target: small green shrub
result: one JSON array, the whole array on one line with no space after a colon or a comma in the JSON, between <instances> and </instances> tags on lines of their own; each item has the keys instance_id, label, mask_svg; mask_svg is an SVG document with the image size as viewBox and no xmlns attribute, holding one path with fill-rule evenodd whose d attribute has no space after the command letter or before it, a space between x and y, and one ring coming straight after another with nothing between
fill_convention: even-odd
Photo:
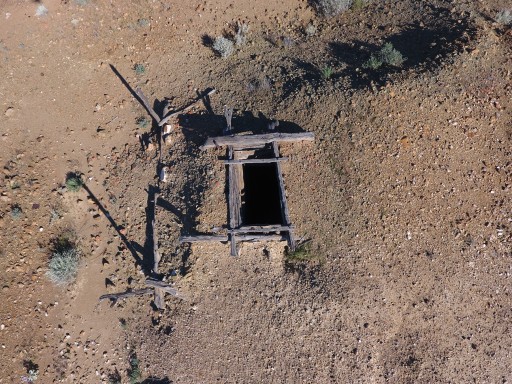
<instances>
[{"instance_id":1,"label":"small green shrub","mask_svg":"<svg viewBox=\"0 0 512 384\"><path fill-rule=\"evenodd\" d=\"M357 10L364 8L366 6L374 0L353 0L351 7L352 9Z\"/></svg>"},{"instance_id":2,"label":"small green shrub","mask_svg":"<svg viewBox=\"0 0 512 384\"><path fill-rule=\"evenodd\" d=\"M17 204L11 206L11 213L10 211L11 216L14 220L18 220L19 219L23 216L23 212L21 207Z\"/></svg>"},{"instance_id":3,"label":"small green shrub","mask_svg":"<svg viewBox=\"0 0 512 384\"><path fill-rule=\"evenodd\" d=\"M249 26L247 23L238 21L236 25L236 29L234 37L234 42L236 46L242 46L246 44L248 31L249 31Z\"/></svg>"},{"instance_id":4,"label":"small green shrub","mask_svg":"<svg viewBox=\"0 0 512 384\"><path fill-rule=\"evenodd\" d=\"M393 47L392 43L387 42L381 49L377 55L373 55L363 64L363 68L367 68L375 70L379 68L385 64L397 67L399 67L403 64L406 59L398 50Z\"/></svg>"},{"instance_id":5,"label":"small green shrub","mask_svg":"<svg viewBox=\"0 0 512 384\"><path fill-rule=\"evenodd\" d=\"M309 242L303 243L298 245L294 251L288 250L285 254L285 259L287 263L292 264L300 263L309 261L314 260L318 258L311 250L311 246Z\"/></svg>"},{"instance_id":6,"label":"small green shrub","mask_svg":"<svg viewBox=\"0 0 512 384\"><path fill-rule=\"evenodd\" d=\"M136 119L136 124L141 128L147 128L150 123L150 120L144 116L141 116Z\"/></svg>"},{"instance_id":7,"label":"small green shrub","mask_svg":"<svg viewBox=\"0 0 512 384\"><path fill-rule=\"evenodd\" d=\"M135 354L130 358L130 367L128 371L128 373L130 384L137 384L142 377L142 374L139 366L139 362Z\"/></svg>"},{"instance_id":8,"label":"small green shrub","mask_svg":"<svg viewBox=\"0 0 512 384\"><path fill-rule=\"evenodd\" d=\"M401 66L406 59L403 56L398 50L393 47L392 43L386 43L382 48L380 52L379 53L380 59L385 63L394 66L398 67Z\"/></svg>"},{"instance_id":9,"label":"small green shrub","mask_svg":"<svg viewBox=\"0 0 512 384\"><path fill-rule=\"evenodd\" d=\"M504 9L497 13L496 18L495 16L495 21L500 24L505 25L511 25L512 23L512 11L509 9Z\"/></svg>"},{"instance_id":10,"label":"small green shrub","mask_svg":"<svg viewBox=\"0 0 512 384\"><path fill-rule=\"evenodd\" d=\"M316 7L319 12L324 16L329 17L335 16L341 13L346 11L350 8L352 4L352 0L316 0Z\"/></svg>"},{"instance_id":11,"label":"small green shrub","mask_svg":"<svg viewBox=\"0 0 512 384\"><path fill-rule=\"evenodd\" d=\"M83 187L84 183L82 179L80 174L72 172L71 172L66 175L66 179L65 184L67 189L72 192L77 192Z\"/></svg>"},{"instance_id":12,"label":"small green shrub","mask_svg":"<svg viewBox=\"0 0 512 384\"><path fill-rule=\"evenodd\" d=\"M213 43L212 48L220 57L225 58L229 57L234 51L234 42L229 39L225 37L221 36L215 38Z\"/></svg>"},{"instance_id":13,"label":"small green shrub","mask_svg":"<svg viewBox=\"0 0 512 384\"><path fill-rule=\"evenodd\" d=\"M383 63L379 58L373 55L363 64L363 68L365 68L375 70L381 67Z\"/></svg>"},{"instance_id":14,"label":"small green shrub","mask_svg":"<svg viewBox=\"0 0 512 384\"><path fill-rule=\"evenodd\" d=\"M146 71L146 69L144 65L139 63L137 64L135 64L133 68L135 72L137 75L141 75L145 73Z\"/></svg>"},{"instance_id":15,"label":"small green shrub","mask_svg":"<svg viewBox=\"0 0 512 384\"><path fill-rule=\"evenodd\" d=\"M333 68L329 66L326 66L321 70L322 76L325 79L330 79L334 73L334 72Z\"/></svg>"},{"instance_id":16,"label":"small green shrub","mask_svg":"<svg viewBox=\"0 0 512 384\"><path fill-rule=\"evenodd\" d=\"M49 279L54 283L58 285L63 285L68 284L74 281L76 277L80 263L81 253L74 243L65 237L60 237L54 241L54 251L50 259L48 270L46 274Z\"/></svg>"}]
</instances>

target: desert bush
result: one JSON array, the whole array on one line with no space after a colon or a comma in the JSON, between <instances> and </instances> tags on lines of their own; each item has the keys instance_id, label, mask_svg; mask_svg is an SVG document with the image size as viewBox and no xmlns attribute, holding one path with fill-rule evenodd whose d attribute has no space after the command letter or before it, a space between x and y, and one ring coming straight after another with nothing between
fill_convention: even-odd
<instances>
[{"instance_id":1,"label":"desert bush","mask_svg":"<svg viewBox=\"0 0 512 384\"><path fill-rule=\"evenodd\" d=\"M61 236L54 241L54 251L50 259L47 273L47 277L54 283L58 285L63 285L68 284L74 281L76 277L80 263L81 253L77 246L65 236Z\"/></svg>"},{"instance_id":2,"label":"desert bush","mask_svg":"<svg viewBox=\"0 0 512 384\"><path fill-rule=\"evenodd\" d=\"M326 66L321 69L322 77L325 79L330 79L334 73L334 72L333 68L329 66Z\"/></svg>"},{"instance_id":3,"label":"desert bush","mask_svg":"<svg viewBox=\"0 0 512 384\"><path fill-rule=\"evenodd\" d=\"M382 48L379 54L381 60L385 63L394 66L400 67L406 59L403 56L398 50L393 47L392 43L386 43Z\"/></svg>"},{"instance_id":4,"label":"desert bush","mask_svg":"<svg viewBox=\"0 0 512 384\"><path fill-rule=\"evenodd\" d=\"M144 65L139 63L136 63L133 68L135 72L137 75L141 75L145 73L146 69Z\"/></svg>"},{"instance_id":5,"label":"desert bush","mask_svg":"<svg viewBox=\"0 0 512 384\"><path fill-rule=\"evenodd\" d=\"M350 8L352 4L352 0L316 0L316 6L317 10L324 16L329 17L335 16L341 13L346 11Z\"/></svg>"},{"instance_id":6,"label":"desert bush","mask_svg":"<svg viewBox=\"0 0 512 384\"><path fill-rule=\"evenodd\" d=\"M70 172L66 175L66 179L65 184L67 189L72 192L77 192L83 187L84 183L82 179L80 174L74 172Z\"/></svg>"},{"instance_id":7,"label":"desert bush","mask_svg":"<svg viewBox=\"0 0 512 384\"><path fill-rule=\"evenodd\" d=\"M353 0L352 3L351 8L354 9L361 9L363 8L373 1L374 0Z\"/></svg>"},{"instance_id":8,"label":"desert bush","mask_svg":"<svg viewBox=\"0 0 512 384\"><path fill-rule=\"evenodd\" d=\"M496 22L503 25L511 25L512 23L512 11L509 9L506 9L499 11L496 16L495 19Z\"/></svg>"},{"instance_id":9,"label":"desert bush","mask_svg":"<svg viewBox=\"0 0 512 384\"><path fill-rule=\"evenodd\" d=\"M310 242L308 242L297 245L296 249L293 251L288 250L285 254L285 259L288 264L293 264L305 262L313 260L317 258L316 254L312 253L311 249Z\"/></svg>"},{"instance_id":10,"label":"desert bush","mask_svg":"<svg viewBox=\"0 0 512 384\"><path fill-rule=\"evenodd\" d=\"M234 42L236 46L241 46L246 44L248 31L249 31L249 26L247 23L238 21L236 25L236 29L234 37Z\"/></svg>"},{"instance_id":11,"label":"desert bush","mask_svg":"<svg viewBox=\"0 0 512 384\"><path fill-rule=\"evenodd\" d=\"M129 364L130 362L130 369L129 367L128 373L130 384L135 384L139 383L140 378L141 380L142 374L139 365L139 361L136 356L137 355L133 355L130 359Z\"/></svg>"},{"instance_id":12,"label":"desert bush","mask_svg":"<svg viewBox=\"0 0 512 384\"><path fill-rule=\"evenodd\" d=\"M383 64L392 65L390 66L400 67L406 59L398 50L393 47L392 43L386 43L381 49L377 55L373 55L363 64L363 68L368 68L374 70L380 68Z\"/></svg>"},{"instance_id":13,"label":"desert bush","mask_svg":"<svg viewBox=\"0 0 512 384\"><path fill-rule=\"evenodd\" d=\"M23 214L22 208L17 204L11 206L11 210L10 213L12 218L16 220L21 218Z\"/></svg>"},{"instance_id":14,"label":"desert bush","mask_svg":"<svg viewBox=\"0 0 512 384\"><path fill-rule=\"evenodd\" d=\"M317 31L317 27L314 24L310 23L304 28L304 34L305 32L306 36L311 37L315 35Z\"/></svg>"},{"instance_id":15,"label":"desert bush","mask_svg":"<svg viewBox=\"0 0 512 384\"><path fill-rule=\"evenodd\" d=\"M141 128L147 128L150 123L150 121L147 117L143 116L139 116L136 120L136 124Z\"/></svg>"},{"instance_id":16,"label":"desert bush","mask_svg":"<svg viewBox=\"0 0 512 384\"><path fill-rule=\"evenodd\" d=\"M234 49L234 43L229 39L225 37L221 36L215 38L213 43L212 48L217 54L223 58L227 58L228 57L233 53Z\"/></svg>"}]
</instances>

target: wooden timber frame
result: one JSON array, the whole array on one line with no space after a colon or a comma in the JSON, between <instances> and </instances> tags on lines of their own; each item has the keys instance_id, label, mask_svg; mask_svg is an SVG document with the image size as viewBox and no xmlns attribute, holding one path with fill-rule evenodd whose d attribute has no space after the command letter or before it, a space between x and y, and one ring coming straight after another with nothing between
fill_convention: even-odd
<instances>
[{"instance_id":1,"label":"wooden timber frame","mask_svg":"<svg viewBox=\"0 0 512 384\"><path fill-rule=\"evenodd\" d=\"M227 159L223 161L227 165L228 200L228 208L229 220L227 234L184 236L180 237L180 242L184 243L218 241L223 242L230 241L231 256L238 256L238 250L237 243L241 241L279 241L286 240L291 251L295 250L296 244L293 227L290 218L281 166L281 162L289 159L285 157L280 157L279 142L314 141L314 134L309 132L291 133L283 133L273 132L261 134L239 135L233 135L231 125L232 109L225 107L224 114L226 118L227 125L222 136L208 138L201 149L205 150L210 148L227 147ZM282 225L243 225L241 216L242 204L243 164L268 164L275 163L279 194L279 199ZM262 148L269 145L273 157L263 158L239 159L235 158L235 152L248 151ZM276 120L269 124L269 130L273 130L279 124Z\"/></svg>"}]
</instances>

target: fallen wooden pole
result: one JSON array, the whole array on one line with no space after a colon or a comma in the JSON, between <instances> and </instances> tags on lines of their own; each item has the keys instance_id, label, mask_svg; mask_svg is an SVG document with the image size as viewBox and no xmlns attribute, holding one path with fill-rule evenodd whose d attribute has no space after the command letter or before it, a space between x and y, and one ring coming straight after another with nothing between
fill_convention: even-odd
<instances>
[{"instance_id":1,"label":"fallen wooden pole","mask_svg":"<svg viewBox=\"0 0 512 384\"><path fill-rule=\"evenodd\" d=\"M251 226L241 227L233 229L231 229L227 232L231 233L235 233L237 234L244 233L256 233L263 232L261 233L270 232L274 232L289 231L292 227L288 225L286 226Z\"/></svg>"},{"instance_id":2,"label":"fallen wooden pole","mask_svg":"<svg viewBox=\"0 0 512 384\"><path fill-rule=\"evenodd\" d=\"M244 146L248 147L275 142L286 142L309 141L314 141L314 134L310 132L303 132L301 133L273 133L254 135L224 136L220 136L208 138L205 143L201 147L202 150L223 146L232 146L237 147Z\"/></svg>"},{"instance_id":3,"label":"fallen wooden pole","mask_svg":"<svg viewBox=\"0 0 512 384\"><path fill-rule=\"evenodd\" d=\"M227 242L231 239L226 235L199 235L197 236L184 236L179 239L180 243L210 242ZM281 235L267 235L241 234L237 234L236 240L244 242L263 241L279 241L287 239Z\"/></svg>"},{"instance_id":4,"label":"fallen wooden pole","mask_svg":"<svg viewBox=\"0 0 512 384\"><path fill-rule=\"evenodd\" d=\"M140 99L143 103L146 109L155 121L156 123L160 123L160 118L153 109L150 105L148 100L140 88L137 88L135 92Z\"/></svg>"},{"instance_id":5,"label":"fallen wooden pole","mask_svg":"<svg viewBox=\"0 0 512 384\"><path fill-rule=\"evenodd\" d=\"M272 163L289 160L288 159L287 157L281 157L279 158L255 159L242 159L228 160L224 160L225 165L226 164L259 164Z\"/></svg>"},{"instance_id":6,"label":"fallen wooden pole","mask_svg":"<svg viewBox=\"0 0 512 384\"><path fill-rule=\"evenodd\" d=\"M111 300L115 302L120 299L123 299L131 297L143 295L148 294L153 294L153 288L146 288L144 289L136 290L113 294L105 294L101 296L100 296L99 300L101 301L107 299Z\"/></svg>"},{"instance_id":7,"label":"fallen wooden pole","mask_svg":"<svg viewBox=\"0 0 512 384\"><path fill-rule=\"evenodd\" d=\"M174 288L164 282L157 280L151 279L147 279L145 282L146 285L152 287L156 289L159 289L165 292L181 299L185 300L185 297L178 291Z\"/></svg>"}]
</instances>

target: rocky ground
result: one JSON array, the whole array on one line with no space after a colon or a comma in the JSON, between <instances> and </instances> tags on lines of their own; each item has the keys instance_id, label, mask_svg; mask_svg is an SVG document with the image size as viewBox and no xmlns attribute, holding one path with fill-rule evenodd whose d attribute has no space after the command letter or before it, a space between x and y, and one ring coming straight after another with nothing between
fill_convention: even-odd
<instances>
[{"instance_id":1,"label":"rocky ground","mask_svg":"<svg viewBox=\"0 0 512 384\"><path fill-rule=\"evenodd\" d=\"M375 1L332 18L321 18L307 1L261 2L212 0L191 2L26 1L10 0L0 6L1 113L0 118L0 255L2 298L0 309L0 383L22 382L36 363L39 382L93 383L97 382L194 383L228 382L353 383L509 382L512 342L510 335L511 215L511 104L512 32L494 17L512 4L504 1ZM309 261L287 263L284 243L243 243L238 258L229 257L229 244L179 245L179 235L220 231L227 221L224 150L199 150L207 136L222 134L224 105L234 107L234 129L262 128L267 119L278 119L315 133L315 143L282 144L284 176L291 218L299 238L309 239ZM150 222L156 189L160 189L155 211L161 259L161 276L186 296L186 301L166 295L166 309L156 311L150 295L127 299L112 306L97 299L103 294L142 288L152 256ZM166 99L172 108L180 108L208 88L216 88L209 105L199 104L170 122L173 128L160 151L149 116L126 86L140 87L160 114ZM56 240L64 235L75 240L84 255L75 283L55 287L45 275ZM212 38L232 29L237 19L250 25L246 43L225 59L216 56L209 45ZM362 65L388 41L407 58L400 67L385 66L375 71ZM67 172L81 172L87 187L72 193L64 185ZM169 183L158 182L159 157L169 169Z\"/></svg>"}]
</instances>

